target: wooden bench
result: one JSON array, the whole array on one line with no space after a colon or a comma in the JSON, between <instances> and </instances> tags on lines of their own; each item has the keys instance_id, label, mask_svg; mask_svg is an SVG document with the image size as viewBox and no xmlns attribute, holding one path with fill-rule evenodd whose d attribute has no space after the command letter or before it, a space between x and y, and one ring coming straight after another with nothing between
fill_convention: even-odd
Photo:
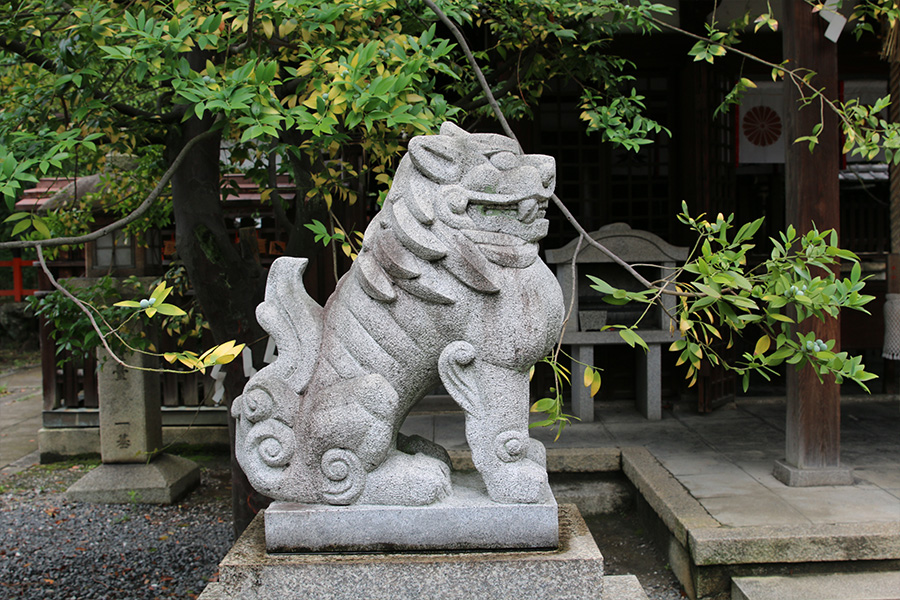
<instances>
[{"instance_id":1,"label":"wooden bench","mask_svg":"<svg viewBox=\"0 0 900 600\"><path fill-rule=\"evenodd\" d=\"M602 303L602 294L590 288L589 274L601 278L615 287L636 291L643 289L632 275L599 250L583 241L577 257L573 260L578 243L577 238L563 247L546 251L546 263L555 269L568 308L572 302L572 311L563 338L563 344L572 347L572 412L582 421L594 421L594 400L590 395L590 390L582 385L585 365L593 365L595 345L625 344L616 330L601 330L604 325L620 324L632 325L646 306L633 303L620 307ZM668 346L680 336L677 326L665 312L675 309L675 296L662 296L662 307L653 307L638 326L638 332L649 347L649 352L638 351L636 369L636 407L648 420L661 420L661 345ZM625 223L613 223L591 233L591 237L631 265L640 265L637 270L652 282L672 272L676 265L685 262L689 248L673 246L652 233L633 229ZM576 293L573 301L573 282Z\"/></svg>"}]
</instances>

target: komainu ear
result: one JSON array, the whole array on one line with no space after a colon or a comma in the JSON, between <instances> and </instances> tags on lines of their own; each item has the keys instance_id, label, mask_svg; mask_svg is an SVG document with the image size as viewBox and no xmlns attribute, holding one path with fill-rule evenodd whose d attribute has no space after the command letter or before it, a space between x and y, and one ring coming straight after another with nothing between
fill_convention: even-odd
<instances>
[{"instance_id":1,"label":"komainu ear","mask_svg":"<svg viewBox=\"0 0 900 600\"><path fill-rule=\"evenodd\" d=\"M463 150L458 140L444 135L417 136L410 140L408 151L417 169L426 177L440 184L446 184L459 181L461 174L460 160Z\"/></svg>"},{"instance_id":2,"label":"komainu ear","mask_svg":"<svg viewBox=\"0 0 900 600\"><path fill-rule=\"evenodd\" d=\"M463 129L453 123L449 121L442 122L440 129L440 133L442 136L455 137L462 137L471 135Z\"/></svg>"}]
</instances>

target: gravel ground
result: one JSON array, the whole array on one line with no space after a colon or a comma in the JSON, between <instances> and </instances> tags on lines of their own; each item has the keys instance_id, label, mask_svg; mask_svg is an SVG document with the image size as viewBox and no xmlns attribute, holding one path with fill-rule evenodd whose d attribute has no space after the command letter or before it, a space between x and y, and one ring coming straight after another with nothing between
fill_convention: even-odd
<instances>
[{"instance_id":1,"label":"gravel ground","mask_svg":"<svg viewBox=\"0 0 900 600\"><path fill-rule=\"evenodd\" d=\"M166 507L143 504L103 505L68 502L62 492L94 465L81 463L38 466L0 480L0 598L31 600L54 600L195 598L217 573L217 565L232 544L228 461L217 460L198 460L202 467L202 486L178 504Z\"/></svg>"},{"instance_id":2,"label":"gravel ground","mask_svg":"<svg viewBox=\"0 0 900 600\"><path fill-rule=\"evenodd\" d=\"M178 504L167 507L142 504L99 505L68 502L63 491L97 463L78 462L32 467L17 474L0 478L0 599L45 600L153 600L161 598L195 598L217 574L217 564L232 545L228 457L192 456L202 468L202 485ZM685 595L666 564L646 538L633 512L591 518L588 522L605 557L607 574L635 574L651 600L681 600Z\"/></svg>"}]
</instances>

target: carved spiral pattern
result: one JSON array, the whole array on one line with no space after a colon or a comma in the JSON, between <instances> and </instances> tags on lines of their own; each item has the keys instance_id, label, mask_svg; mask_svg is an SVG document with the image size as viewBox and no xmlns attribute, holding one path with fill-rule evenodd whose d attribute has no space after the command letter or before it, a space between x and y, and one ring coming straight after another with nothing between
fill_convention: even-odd
<instances>
[{"instance_id":1,"label":"carved spiral pattern","mask_svg":"<svg viewBox=\"0 0 900 600\"><path fill-rule=\"evenodd\" d=\"M520 432L516 431L505 431L496 436L493 443L494 452L501 461L509 463L519 461L526 455L529 441L528 437Z\"/></svg>"},{"instance_id":2,"label":"carved spiral pattern","mask_svg":"<svg viewBox=\"0 0 900 600\"><path fill-rule=\"evenodd\" d=\"M464 342L458 343L451 344L452 348L451 347L452 352L451 359L456 363L463 366L471 364L475 358L475 352L474 348L471 344Z\"/></svg>"},{"instance_id":3,"label":"carved spiral pattern","mask_svg":"<svg viewBox=\"0 0 900 600\"><path fill-rule=\"evenodd\" d=\"M286 466L294 456L295 450L295 437L292 429L280 421L274 420L269 420L258 424L251 428L247 437L248 446L264 465L270 468L280 468Z\"/></svg>"},{"instance_id":4,"label":"carved spiral pattern","mask_svg":"<svg viewBox=\"0 0 900 600\"><path fill-rule=\"evenodd\" d=\"M354 502L362 492L365 484L366 472L359 458L351 451L345 449L333 448L324 453L321 460L321 471L324 476L322 490L324 497L328 503L336 505L345 505Z\"/></svg>"},{"instance_id":5,"label":"carved spiral pattern","mask_svg":"<svg viewBox=\"0 0 900 600\"><path fill-rule=\"evenodd\" d=\"M269 418L273 415L275 404L273 398L266 390L259 388L255 388L242 396L242 414L252 423L256 423Z\"/></svg>"}]
</instances>

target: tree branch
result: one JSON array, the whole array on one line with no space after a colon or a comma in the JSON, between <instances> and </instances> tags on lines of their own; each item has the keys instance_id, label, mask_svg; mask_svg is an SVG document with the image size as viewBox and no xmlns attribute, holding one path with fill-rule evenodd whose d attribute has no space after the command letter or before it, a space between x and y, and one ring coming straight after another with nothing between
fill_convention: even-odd
<instances>
[{"instance_id":1,"label":"tree branch","mask_svg":"<svg viewBox=\"0 0 900 600\"><path fill-rule=\"evenodd\" d=\"M20 56L29 62L50 72L55 72L55 62L39 53L28 48L27 45L21 42L4 38L0 38L0 48Z\"/></svg>"},{"instance_id":2,"label":"tree branch","mask_svg":"<svg viewBox=\"0 0 900 600\"><path fill-rule=\"evenodd\" d=\"M501 110L469 46L464 37L453 21L431 0L424 0L425 5L431 9L438 17L450 30L459 43L470 65L475 73L477 79L484 92L488 102L497 116L504 131L507 135L518 143L518 139L512 131Z\"/></svg>"},{"instance_id":3,"label":"tree branch","mask_svg":"<svg viewBox=\"0 0 900 600\"><path fill-rule=\"evenodd\" d=\"M117 102L110 105L114 110L126 116L143 119L157 123L167 124L171 124L180 120L186 109L186 105L179 105L167 113L159 114L148 111L121 102Z\"/></svg>"},{"instance_id":4,"label":"tree branch","mask_svg":"<svg viewBox=\"0 0 900 600\"><path fill-rule=\"evenodd\" d=\"M431 0L422 0L451 31L462 49L475 73L485 95L497 118L507 135L518 143L518 140L508 123L491 91L477 62L463 35L456 26L438 6ZM588 244L598 249L623 268L644 286L649 289L659 289L626 262L590 236L555 193L550 197L576 231ZM670 290L665 287L660 290L669 295L694 295Z\"/></svg>"},{"instance_id":5,"label":"tree branch","mask_svg":"<svg viewBox=\"0 0 900 600\"><path fill-rule=\"evenodd\" d=\"M252 41L255 11L255 0L249 0L248 12L249 14L247 28L247 39L242 43L230 47L230 52L236 53L240 52L251 45Z\"/></svg>"},{"instance_id":6,"label":"tree branch","mask_svg":"<svg viewBox=\"0 0 900 600\"><path fill-rule=\"evenodd\" d=\"M134 211L122 218L91 233L79 236L62 237L45 240L23 240L0 243L0 249L11 249L53 247L67 245L77 245L92 241L118 230L135 221L147 212L160 195L174 174L187 157L191 150L197 143L215 133L215 126L219 123L218 119L209 130L193 138L186 143L155 187Z\"/></svg>"},{"instance_id":7,"label":"tree branch","mask_svg":"<svg viewBox=\"0 0 900 600\"><path fill-rule=\"evenodd\" d=\"M818 89L814 87L803 77L797 73L802 69L789 69L782 65L776 64L732 46L710 42L709 38L685 30L665 22L653 16L649 16L650 20L659 26L681 34L699 41L705 41L713 45L718 45L727 52L731 52L762 65L782 72L800 92L802 98L811 102L818 97L820 103L836 114L839 120L852 129L852 124L840 109ZM811 96L807 97L804 90L811 92ZM812 72L806 69L807 73Z\"/></svg>"},{"instance_id":8,"label":"tree branch","mask_svg":"<svg viewBox=\"0 0 900 600\"><path fill-rule=\"evenodd\" d=\"M100 340L104 348L113 360L124 367L133 368L137 368L127 364L114 353L106 340L106 336L97 323L90 309L57 281L47 266L43 254L42 246L39 243L36 247L38 258L42 269L53 287L60 291L64 296L73 302L80 310L86 314L93 328L97 333Z\"/></svg>"}]
</instances>

